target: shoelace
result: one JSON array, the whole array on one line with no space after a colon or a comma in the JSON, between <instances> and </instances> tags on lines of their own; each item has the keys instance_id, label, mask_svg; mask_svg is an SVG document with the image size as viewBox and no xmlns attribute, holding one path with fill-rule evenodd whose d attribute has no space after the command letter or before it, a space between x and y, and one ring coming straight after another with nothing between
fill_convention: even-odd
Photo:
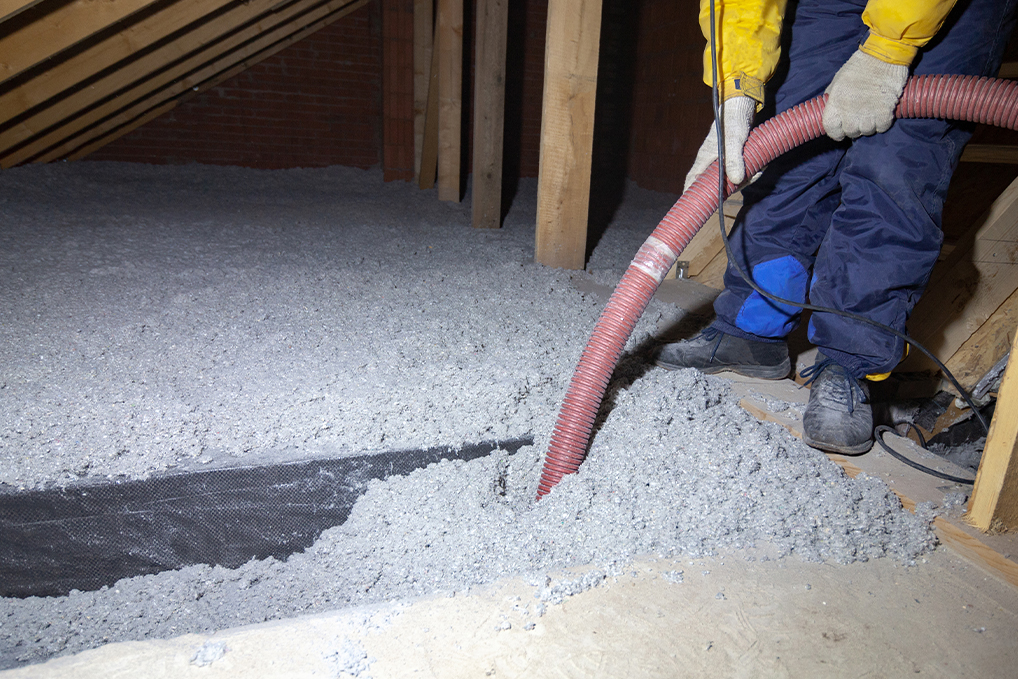
<instances>
[{"instance_id":1,"label":"shoelace","mask_svg":"<svg viewBox=\"0 0 1018 679\"><path fill-rule=\"evenodd\" d=\"M863 401L861 389L856 382L849 374L845 368L829 357L825 357L822 361L816 363L800 371L800 377L807 378L804 384L807 386L811 384L828 368L837 368L845 380L848 397L847 402L850 413L854 413L855 393L857 389L860 393L859 403Z\"/></svg>"},{"instance_id":2,"label":"shoelace","mask_svg":"<svg viewBox=\"0 0 1018 679\"><path fill-rule=\"evenodd\" d=\"M701 337L708 342L713 341L716 337L717 341L712 350L709 361L712 364L720 345L720 344L724 337L724 333L717 329L709 326L701 332Z\"/></svg>"}]
</instances>

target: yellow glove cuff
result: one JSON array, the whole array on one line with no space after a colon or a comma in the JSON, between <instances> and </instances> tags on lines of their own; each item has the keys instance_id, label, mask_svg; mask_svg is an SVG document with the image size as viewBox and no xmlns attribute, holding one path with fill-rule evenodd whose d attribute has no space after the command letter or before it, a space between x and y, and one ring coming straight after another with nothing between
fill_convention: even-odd
<instances>
[{"instance_id":1,"label":"yellow glove cuff","mask_svg":"<svg viewBox=\"0 0 1018 679\"><path fill-rule=\"evenodd\" d=\"M764 82L760 80L747 75L743 73L728 77L719 84L721 100L724 101L734 97L741 96L749 97L757 102L757 110L761 110L764 100Z\"/></svg>"},{"instance_id":2,"label":"yellow glove cuff","mask_svg":"<svg viewBox=\"0 0 1018 679\"><path fill-rule=\"evenodd\" d=\"M871 31L868 38L859 49L865 53L889 64L910 66L918 51L918 47L898 40L887 38Z\"/></svg>"}]
</instances>

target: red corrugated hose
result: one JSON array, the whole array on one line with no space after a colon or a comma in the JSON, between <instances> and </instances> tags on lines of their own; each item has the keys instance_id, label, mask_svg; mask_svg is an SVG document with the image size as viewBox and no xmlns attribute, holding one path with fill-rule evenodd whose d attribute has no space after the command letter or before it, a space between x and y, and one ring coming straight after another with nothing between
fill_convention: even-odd
<instances>
[{"instance_id":1,"label":"red corrugated hose","mask_svg":"<svg viewBox=\"0 0 1018 679\"><path fill-rule=\"evenodd\" d=\"M718 207L718 167L716 162L686 190L639 250L605 307L580 358L561 406L545 459L537 495L538 499L546 494L567 474L574 473L585 458L593 426L612 373L635 326L666 274L693 237ZM971 76L933 75L911 77L896 110L896 118L936 118L981 123L1018 130L1018 82ZM769 120L753 130L744 148L746 177L753 176L769 162L790 149L824 134L821 120L826 97L822 96L803 103ZM736 187L728 182L725 191L727 197Z\"/></svg>"}]
</instances>

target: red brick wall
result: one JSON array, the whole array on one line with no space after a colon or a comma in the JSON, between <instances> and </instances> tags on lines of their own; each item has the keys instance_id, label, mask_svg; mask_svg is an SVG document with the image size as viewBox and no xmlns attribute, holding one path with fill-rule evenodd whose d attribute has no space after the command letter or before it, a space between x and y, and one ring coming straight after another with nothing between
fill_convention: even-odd
<instances>
[{"instance_id":1,"label":"red brick wall","mask_svg":"<svg viewBox=\"0 0 1018 679\"><path fill-rule=\"evenodd\" d=\"M264 168L329 166L334 164L368 168L381 162L381 134L382 44L380 3L372 2L286 49L89 155L87 160L116 160L163 164L194 162Z\"/></svg>"}]
</instances>

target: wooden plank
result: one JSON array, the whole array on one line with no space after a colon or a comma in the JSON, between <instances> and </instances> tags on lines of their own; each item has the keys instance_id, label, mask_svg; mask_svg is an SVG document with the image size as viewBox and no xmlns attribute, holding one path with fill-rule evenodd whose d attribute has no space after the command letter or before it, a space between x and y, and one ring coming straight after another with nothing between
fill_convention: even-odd
<instances>
[{"instance_id":1,"label":"wooden plank","mask_svg":"<svg viewBox=\"0 0 1018 679\"><path fill-rule=\"evenodd\" d=\"M945 364L966 391L970 391L976 384L1004 355L1010 351L1015 329L1018 325L1018 290L1009 297L951 357ZM941 388L957 393L946 379L942 383Z\"/></svg>"},{"instance_id":2,"label":"wooden plank","mask_svg":"<svg viewBox=\"0 0 1018 679\"><path fill-rule=\"evenodd\" d=\"M53 102L0 134L0 167L10 167L34 156L81 129L153 90L187 74L224 50L232 48L289 19L308 7L309 3L292 5L279 12L270 12L279 0L251 0L234 7L213 19L197 25L190 31L93 82L89 86ZM97 103L118 94L116 101L111 101L97 110L89 110ZM78 77L90 69L88 62L83 62L81 71L73 76ZM253 25L237 29L254 20Z\"/></svg>"},{"instance_id":3,"label":"wooden plank","mask_svg":"<svg viewBox=\"0 0 1018 679\"><path fill-rule=\"evenodd\" d=\"M1018 145L988 144L969 144L965 148L960 158L961 162L995 163L1000 164L1018 164Z\"/></svg>"},{"instance_id":4,"label":"wooden plank","mask_svg":"<svg viewBox=\"0 0 1018 679\"><path fill-rule=\"evenodd\" d=\"M231 78L367 4L370 0L334 0L267 33L183 79L120 112L116 116L85 132L77 138L37 159L37 162L47 162L61 158L76 160L125 134L124 127L171 98L174 106L195 96Z\"/></svg>"},{"instance_id":5,"label":"wooden plank","mask_svg":"<svg viewBox=\"0 0 1018 679\"><path fill-rule=\"evenodd\" d=\"M0 22L6 21L21 13L21 12L38 4L41 0L0 0Z\"/></svg>"},{"instance_id":6,"label":"wooden plank","mask_svg":"<svg viewBox=\"0 0 1018 679\"><path fill-rule=\"evenodd\" d=\"M50 58L94 34L114 25L147 6L154 4L158 0L105 0L99 3L92 0L75 0L56 7L35 21L25 22L14 30L0 34L0 83Z\"/></svg>"},{"instance_id":7,"label":"wooden plank","mask_svg":"<svg viewBox=\"0 0 1018 679\"><path fill-rule=\"evenodd\" d=\"M542 114L535 260L545 265L570 269L584 269L585 262L592 148L601 16L601 0L549 0L545 57L545 77Z\"/></svg>"},{"instance_id":8,"label":"wooden plank","mask_svg":"<svg viewBox=\"0 0 1018 679\"><path fill-rule=\"evenodd\" d=\"M946 361L966 342L1018 287L1018 178L998 198L979 222L973 233L967 234L947 259L915 309L909 322L910 333L941 360ZM915 352L905 365L913 369L926 366L926 359Z\"/></svg>"},{"instance_id":9,"label":"wooden plank","mask_svg":"<svg viewBox=\"0 0 1018 679\"><path fill-rule=\"evenodd\" d=\"M472 204L472 223L475 228L500 228L501 222L502 175L507 32L508 28L508 0L478 0L476 7L476 60L475 65Z\"/></svg>"},{"instance_id":10,"label":"wooden plank","mask_svg":"<svg viewBox=\"0 0 1018 679\"><path fill-rule=\"evenodd\" d=\"M433 48L430 71L424 136L422 146L422 163L419 180L419 189L433 189L436 182L438 147L439 76L438 65L439 51Z\"/></svg>"},{"instance_id":11,"label":"wooden plank","mask_svg":"<svg viewBox=\"0 0 1018 679\"><path fill-rule=\"evenodd\" d=\"M438 174L438 192L440 201L460 202L462 89L463 0L438 0L437 39L439 83Z\"/></svg>"},{"instance_id":12,"label":"wooden plank","mask_svg":"<svg viewBox=\"0 0 1018 679\"><path fill-rule=\"evenodd\" d=\"M433 50L434 26L434 0L414 0L414 129L415 151L415 181L419 182L420 178L428 98L429 84L431 76L431 57Z\"/></svg>"},{"instance_id":13,"label":"wooden plank","mask_svg":"<svg viewBox=\"0 0 1018 679\"><path fill-rule=\"evenodd\" d=\"M999 528L1012 530L1018 528L1018 360L1009 361L998 394L997 401L973 490L970 497L966 519L970 524L983 531ZM1018 333L1014 333L1016 338L1011 347L1012 357L1018 356Z\"/></svg>"},{"instance_id":14,"label":"wooden plank","mask_svg":"<svg viewBox=\"0 0 1018 679\"><path fill-rule=\"evenodd\" d=\"M1001 78L1010 79L1018 78L1018 62L1006 62L1001 65L997 77Z\"/></svg>"}]
</instances>

